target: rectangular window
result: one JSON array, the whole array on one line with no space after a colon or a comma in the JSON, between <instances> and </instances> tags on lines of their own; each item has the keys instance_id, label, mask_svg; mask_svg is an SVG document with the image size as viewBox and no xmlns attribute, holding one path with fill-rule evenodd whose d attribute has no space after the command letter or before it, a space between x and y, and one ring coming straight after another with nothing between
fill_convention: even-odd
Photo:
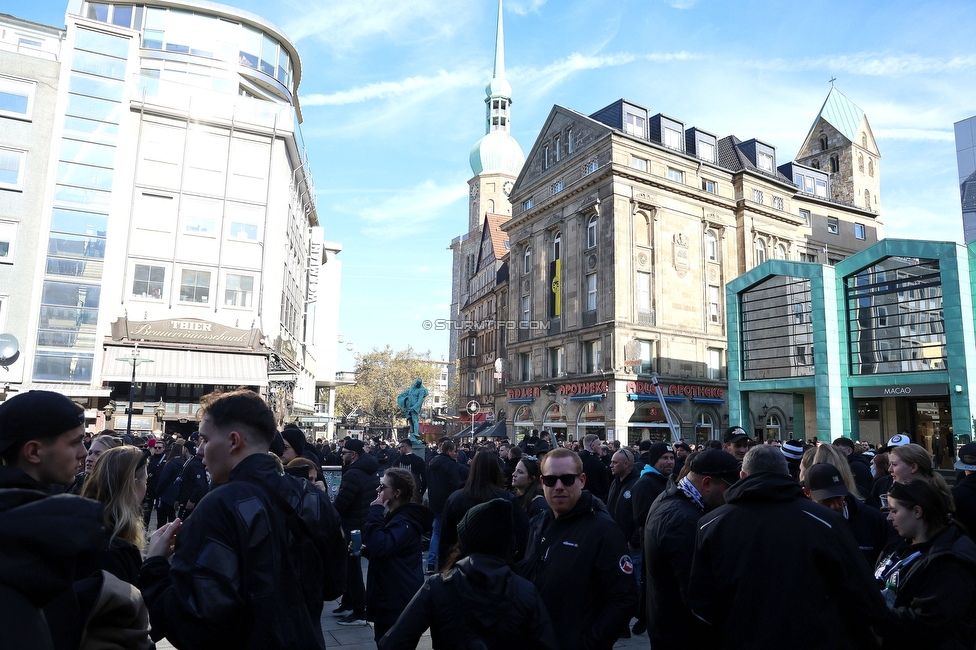
<instances>
[{"instance_id":1,"label":"rectangular window","mask_svg":"<svg viewBox=\"0 0 976 650\"><path fill-rule=\"evenodd\" d=\"M597 278L596 274L590 274L586 276L587 294L587 311L595 311L597 307Z\"/></svg>"},{"instance_id":2,"label":"rectangular window","mask_svg":"<svg viewBox=\"0 0 976 650\"><path fill-rule=\"evenodd\" d=\"M550 378L562 377L565 373L565 356L563 347L555 347L548 350L550 366Z\"/></svg>"},{"instance_id":3,"label":"rectangular window","mask_svg":"<svg viewBox=\"0 0 976 650\"><path fill-rule=\"evenodd\" d=\"M555 157L555 162L559 162L561 157L561 142L558 134L553 140L553 146Z\"/></svg>"},{"instance_id":4,"label":"rectangular window","mask_svg":"<svg viewBox=\"0 0 976 650\"><path fill-rule=\"evenodd\" d=\"M584 372L589 373L599 372L600 368L600 360L601 344L600 340L588 341L584 343Z\"/></svg>"},{"instance_id":5,"label":"rectangular window","mask_svg":"<svg viewBox=\"0 0 976 650\"><path fill-rule=\"evenodd\" d=\"M544 146L543 153L543 169L548 169L550 164L550 153L548 144Z\"/></svg>"},{"instance_id":6,"label":"rectangular window","mask_svg":"<svg viewBox=\"0 0 976 650\"><path fill-rule=\"evenodd\" d=\"M574 150L574 134L572 128L567 129L567 153L572 154Z\"/></svg>"},{"instance_id":7,"label":"rectangular window","mask_svg":"<svg viewBox=\"0 0 976 650\"><path fill-rule=\"evenodd\" d=\"M182 271L181 285L180 290L180 300L184 302L209 303L210 272L186 269Z\"/></svg>"},{"instance_id":8,"label":"rectangular window","mask_svg":"<svg viewBox=\"0 0 976 650\"><path fill-rule=\"evenodd\" d=\"M162 300L165 283L165 267L139 264L135 264L134 271L132 293L134 297L146 298L158 300Z\"/></svg>"},{"instance_id":9,"label":"rectangular window","mask_svg":"<svg viewBox=\"0 0 976 650\"><path fill-rule=\"evenodd\" d=\"M827 194L826 187L826 181L820 180L816 180L815 195L822 198L826 198Z\"/></svg>"},{"instance_id":10,"label":"rectangular window","mask_svg":"<svg viewBox=\"0 0 976 650\"><path fill-rule=\"evenodd\" d=\"M684 172L673 168L669 167L667 171L667 177L671 180L680 183L684 183Z\"/></svg>"},{"instance_id":11,"label":"rectangular window","mask_svg":"<svg viewBox=\"0 0 976 650\"><path fill-rule=\"evenodd\" d=\"M650 311L651 307L650 284L650 273L637 272L637 304L638 310L645 311Z\"/></svg>"},{"instance_id":12,"label":"rectangular window","mask_svg":"<svg viewBox=\"0 0 976 650\"><path fill-rule=\"evenodd\" d=\"M839 234L839 226L838 219L833 217L827 217L827 232L831 234Z\"/></svg>"},{"instance_id":13,"label":"rectangular window","mask_svg":"<svg viewBox=\"0 0 976 650\"><path fill-rule=\"evenodd\" d=\"M598 227L597 218L594 216L588 221L586 238L587 244L587 249L595 247L597 243L597 231Z\"/></svg>"},{"instance_id":14,"label":"rectangular window","mask_svg":"<svg viewBox=\"0 0 976 650\"><path fill-rule=\"evenodd\" d=\"M854 227L855 237L860 240L865 240L865 226L862 224L855 224Z\"/></svg>"},{"instance_id":15,"label":"rectangular window","mask_svg":"<svg viewBox=\"0 0 976 650\"><path fill-rule=\"evenodd\" d=\"M523 327L528 327L528 323L530 318L530 296L521 296L521 314L522 318L521 322Z\"/></svg>"},{"instance_id":16,"label":"rectangular window","mask_svg":"<svg viewBox=\"0 0 976 650\"><path fill-rule=\"evenodd\" d=\"M529 210L533 207L534 203L535 202L531 199L526 199L528 200L523 201L522 206L523 211Z\"/></svg>"},{"instance_id":17,"label":"rectangular window","mask_svg":"<svg viewBox=\"0 0 976 650\"><path fill-rule=\"evenodd\" d=\"M640 354L640 359L639 374L651 374L653 371L653 345L652 341L644 340L639 340Z\"/></svg>"},{"instance_id":18,"label":"rectangular window","mask_svg":"<svg viewBox=\"0 0 976 650\"><path fill-rule=\"evenodd\" d=\"M640 137L644 137L645 133L645 118L633 114L625 113L624 130L628 134Z\"/></svg>"},{"instance_id":19,"label":"rectangular window","mask_svg":"<svg viewBox=\"0 0 976 650\"><path fill-rule=\"evenodd\" d=\"M520 380L527 381L531 380L531 353L520 353L519 356Z\"/></svg>"},{"instance_id":20,"label":"rectangular window","mask_svg":"<svg viewBox=\"0 0 976 650\"><path fill-rule=\"evenodd\" d=\"M18 80L7 77L0 77L0 116L31 119L33 102L36 83Z\"/></svg>"},{"instance_id":21,"label":"rectangular window","mask_svg":"<svg viewBox=\"0 0 976 650\"><path fill-rule=\"evenodd\" d=\"M799 214L804 224L809 225L811 216L810 210L800 209Z\"/></svg>"},{"instance_id":22,"label":"rectangular window","mask_svg":"<svg viewBox=\"0 0 976 650\"><path fill-rule=\"evenodd\" d=\"M23 190L24 170L26 162L26 152L17 150L0 148L0 189Z\"/></svg>"},{"instance_id":23,"label":"rectangular window","mask_svg":"<svg viewBox=\"0 0 976 650\"><path fill-rule=\"evenodd\" d=\"M796 346L796 361L797 365L809 365L809 360L807 350L807 346L802 346Z\"/></svg>"},{"instance_id":24,"label":"rectangular window","mask_svg":"<svg viewBox=\"0 0 976 650\"><path fill-rule=\"evenodd\" d=\"M709 318L712 323L721 323L720 300L719 286L710 285L708 288L709 312Z\"/></svg>"},{"instance_id":25,"label":"rectangular window","mask_svg":"<svg viewBox=\"0 0 976 650\"><path fill-rule=\"evenodd\" d=\"M698 155L699 159L710 162L715 162L715 148L712 143L699 140L697 143L698 147Z\"/></svg>"},{"instance_id":26,"label":"rectangular window","mask_svg":"<svg viewBox=\"0 0 976 650\"><path fill-rule=\"evenodd\" d=\"M814 193L814 178L807 176L804 177L804 182L802 187L803 191L810 194Z\"/></svg>"},{"instance_id":27,"label":"rectangular window","mask_svg":"<svg viewBox=\"0 0 976 650\"><path fill-rule=\"evenodd\" d=\"M469 373L469 377L468 396L476 396L476 386L475 373Z\"/></svg>"},{"instance_id":28,"label":"rectangular window","mask_svg":"<svg viewBox=\"0 0 976 650\"><path fill-rule=\"evenodd\" d=\"M197 217L187 217L186 222L185 232L194 234L211 236L215 235L216 229L215 224L215 220Z\"/></svg>"},{"instance_id":29,"label":"rectangular window","mask_svg":"<svg viewBox=\"0 0 976 650\"><path fill-rule=\"evenodd\" d=\"M245 275L227 274L225 293L225 306L244 307L251 307L253 300L253 290L254 280L253 276Z\"/></svg>"},{"instance_id":30,"label":"rectangular window","mask_svg":"<svg viewBox=\"0 0 976 650\"><path fill-rule=\"evenodd\" d=\"M713 194L717 193L717 185L715 181L702 178L702 190Z\"/></svg>"},{"instance_id":31,"label":"rectangular window","mask_svg":"<svg viewBox=\"0 0 976 650\"><path fill-rule=\"evenodd\" d=\"M473 336L470 340L469 355L471 357L477 356L477 338Z\"/></svg>"},{"instance_id":32,"label":"rectangular window","mask_svg":"<svg viewBox=\"0 0 976 650\"><path fill-rule=\"evenodd\" d=\"M757 152L757 161L758 167L762 170L769 172L773 172L773 158L770 154L762 152Z\"/></svg>"},{"instance_id":33,"label":"rectangular window","mask_svg":"<svg viewBox=\"0 0 976 650\"><path fill-rule=\"evenodd\" d=\"M550 186L550 195L554 195L563 190L563 181L558 181L560 182L555 183Z\"/></svg>"},{"instance_id":34,"label":"rectangular window","mask_svg":"<svg viewBox=\"0 0 976 650\"><path fill-rule=\"evenodd\" d=\"M584 165L583 170L583 175L588 175L588 174L596 172L598 168L598 162L595 160L590 160Z\"/></svg>"},{"instance_id":35,"label":"rectangular window","mask_svg":"<svg viewBox=\"0 0 976 650\"><path fill-rule=\"evenodd\" d=\"M794 184L800 189L802 190L804 186L803 180L803 176L799 174L794 174L793 181L794 179Z\"/></svg>"},{"instance_id":36,"label":"rectangular window","mask_svg":"<svg viewBox=\"0 0 976 650\"><path fill-rule=\"evenodd\" d=\"M665 127L663 130L663 144L669 148L680 151L682 148L681 140L682 140L680 131Z\"/></svg>"},{"instance_id":37,"label":"rectangular window","mask_svg":"<svg viewBox=\"0 0 976 650\"><path fill-rule=\"evenodd\" d=\"M752 197L754 202L760 204L764 204L764 194L762 190L755 188L752 191Z\"/></svg>"},{"instance_id":38,"label":"rectangular window","mask_svg":"<svg viewBox=\"0 0 976 650\"><path fill-rule=\"evenodd\" d=\"M5 221L0 221L0 263L11 263L13 260L13 250L17 223ZM2 321L0 321L0 328L4 327Z\"/></svg>"},{"instance_id":39,"label":"rectangular window","mask_svg":"<svg viewBox=\"0 0 976 650\"><path fill-rule=\"evenodd\" d=\"M773 205L774 209L780 210L784 210L784 202L783 198L778 196L773 196Z\"/></svg>"},{"instance_id":40,"label":"rectangular window","mask_svg":"<svg viewBox=\"0 0 976 650\"><path fill-rule=\"evenodd\" d=\"M708 358L708 378L712 380L721 380L721 369L722 349L708 348L707 352Z\"/></svg>"},{"instance_id":41,"label":"rectangular window","mask_svg":"<svg viewBox=\"0 0 976 650\"><path fill-rule=\"evenodd\" d=\"M632 167L641 171L647 171L647 160L631 156L631 165Z\"/></svg>"},{"instance_id":42,"label":"rectangular window","mask_svg":"<svg viewBox=\"0 0 976 650\"><path fill-rule=\"evenodd\" d=\"M237 222L231 222L229 236L234 239L238 239L256 241L258 236L258 227L256 224Z\"/></svg>"}]
</instances>

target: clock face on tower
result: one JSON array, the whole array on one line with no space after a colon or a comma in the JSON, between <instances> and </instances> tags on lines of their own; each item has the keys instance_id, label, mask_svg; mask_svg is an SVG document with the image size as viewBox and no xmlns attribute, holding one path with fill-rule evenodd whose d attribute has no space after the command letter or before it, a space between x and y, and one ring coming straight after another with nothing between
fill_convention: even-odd
<instances>
[{"instance_id":1,"label":"clock face on tower","mask_svg":"<svg viewBox=\"0 0 976 650\"><path fill-rule=\"evenodd\" d=\"M476 200L479 195L479 190L478 185L474 184L470 188L469 192L471 200Z\"/></svg>"},{"instance_id":2,"label":"clock face on tower","mask_svg":"<svg viewBox=\"0 0 976 650\"><path fill-rule=\"evenodd\" d=\"M513 184L511 181L507 181L503 184L502 189L506 196L510 196L513 189Z\"/></svg>"}]
</instances>

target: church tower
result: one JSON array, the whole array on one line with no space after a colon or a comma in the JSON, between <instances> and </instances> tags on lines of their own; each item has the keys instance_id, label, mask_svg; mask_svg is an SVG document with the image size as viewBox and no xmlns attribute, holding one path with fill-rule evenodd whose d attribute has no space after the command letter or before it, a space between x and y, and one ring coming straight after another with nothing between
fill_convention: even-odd
<instances>
[{"instance_id":1,"label":"church tower","mask_svg":"<svg viewBox=\"0 0 976 650\"><path fill-rule=\"evenodd\" d=\"M524 152L511 134L512 87L505 78L504 39L502 0L498 0L493 76L485 89L485 135L475 143L470 152L469 161L474 176L469 180L469 212L466 232L453 240L450 247L453 253L451 318L456 324L469 299L470 281L476 271L484 223L488 214L510 217L513 211L509 197L525 160ZM448 395L458 395L457 386L459 351L459 331L455 325L450 329L448 388Z\"/></svg>"},{"instance_id":2,"label":"church tower","mask_svg":"<svg viewBox=\"0 0 976 650\"><path fill-rule=\"evenodd\" d=\"M865 112L832 85L823 105L795 159L799 163L826 171L830 174L830 196L835 201L877 213L881 213L880 188L880 160L881 156Z\"/></svg>"}]
</instances>

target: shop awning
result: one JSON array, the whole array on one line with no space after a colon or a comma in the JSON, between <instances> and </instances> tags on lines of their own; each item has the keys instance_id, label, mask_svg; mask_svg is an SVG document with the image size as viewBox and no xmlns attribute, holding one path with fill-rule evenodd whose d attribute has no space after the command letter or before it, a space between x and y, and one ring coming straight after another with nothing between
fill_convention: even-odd
<instances>
[{"instance_id":1,"label":"shop awning","mask_svg":"<svg viewBox=\"0 0 976 650\"><path fill-rule=\"evenodd\" d=\"M513 398L508 400L508 404L530 404L534 402L536 398Z\"/></svg>"},{"instance_id":2,"label":"shop awning","mask_svg":"<svg viewBox=\"0 0 976 650\"><path fill-rule=\"evenodd\" d=\"M30 382L16 388L18 392L25 392L33 390L41 390L55 392L70 397L109 397L113 390L109 387L104 387L100 386L96 387L86 384L50 383Z\"/></svg>"},{"instance_id":3,"label":"shop awning","mask_svg":"<svg viewBox=\"0 0 976 650\"><path fill-rule=\"evenodd\" d=\"M475 435L485 436L483 437L507 438L507 429L504 421L499 421L482 432Z\"/></svg>"},{"instance_id":4,"label":"shop awning","mask_svg":"<svg viewBox=\"0 0 976 650\"><path fill-rule=\"evenodd\" d=\"M632 393L628 395L630 401L657 401L658 399L657 395L653 394L638 394ZM664 396L665 402L685 402L686 398L682 396Z\"/></svg>"},{"instance_id":5,"label":"shop awning","mask_svg":"<svg viewBox=\"0 0 976 650\"><path fill-rule=\"evenodd\" d=\"M483 413L475 413L474 418L475 423L481 423L485 422L487 417L487 413L481 412ZM471 415L467 413L463 413L458 419L459 422L467 422L470 426L471 420Z\"/></svg>"},{"instance_id":6,"label":"shop awning","mask_svg":"<svg viewBox=\"0 0 976 650\"><path fill-rule=\"evenodd\" d=\"M713 404L724 404L726 403L724 399L718 398L693 397L692 401L696 403Z\"/></svg>"},{"instance_id":7,"label":"shop awning","mask_svg":"<svg viewBox=\"0 0 976 650\"><path fill-rule=\"evenodd\" d=\"M136 367L136 382L176 383L243 386L268 386L267 356L259 354L241 354L172 349L139 348L139 357L151 359L154 363L142 363ZM132 356L133 348L109 346L106 350L101 377L102 381L129 382L132 376L132 365L118 358Z\"/></svg>"},{"instance_id":8,"label":"shop awning","mask_svg":"<svg viewBox=\"0 0 976 650\"><path fill-rule=\"evenodd\" d=\"M570 397L570 401L588 401L601 400L605 397L603 393L594 393L590 394L577 395Z\"/></svg>"}]
</instances>

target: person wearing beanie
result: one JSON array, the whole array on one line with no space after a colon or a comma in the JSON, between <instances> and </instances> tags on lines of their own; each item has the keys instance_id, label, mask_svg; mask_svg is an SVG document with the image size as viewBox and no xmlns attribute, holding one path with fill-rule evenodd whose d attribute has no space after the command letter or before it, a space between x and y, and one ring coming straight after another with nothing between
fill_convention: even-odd
<instances>
[{"instance_id":1,"label":"person wearing beanie","mask_svg":"<svg viewBox=\"0 0 976 650\"><path fill-rule=\"evenodd\" d=\"M498 498L474 506L467 511L457 526L458 541L457 552L449 558L442 572L427 580L402 612L394 625L377 643L379 650L404 650L416 648L424 632L430 628L433 647L440 649L483 647L490 650L514 647L530 649L555 649L560 647L550 618L539 594L532 583L514 573L506 560L514 532L514 507L510 500Z\"/></svg>"},{"instance_id":2,"label":"person wearing beanie","mask_svg":"<svg viewBox=\"0 0 976 650\"><path fill-rule=\"evenodd\" d=\"M297 426L290 424L281 431L281 436L284 442L284 450L280 460L285 464L298 457L302 457L304 453L306 444L305 438L303 433Z\"/></svg>"},{"instance_id":3,"label":"person wearing beanie","mask_svg":"<svg viewBox=\"0 0 976 650\"><path fill-rule=\"evenodd\" d=\"M799 482L800 463L805 449L803 440L792 440L792 439L783 443L781 450L787 462L787 465L791 476Z\"/></svg>"}]
</instances>

